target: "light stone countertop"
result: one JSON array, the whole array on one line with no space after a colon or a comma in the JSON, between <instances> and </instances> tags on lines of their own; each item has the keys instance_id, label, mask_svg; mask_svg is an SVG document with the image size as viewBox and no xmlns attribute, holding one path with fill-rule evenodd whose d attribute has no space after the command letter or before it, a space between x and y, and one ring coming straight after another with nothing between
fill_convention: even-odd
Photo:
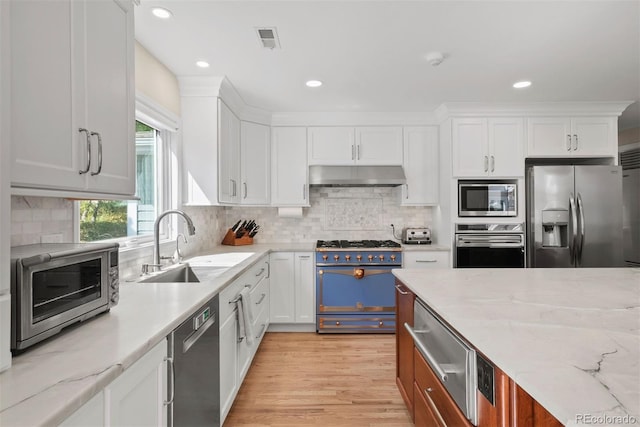
<instances>
[{"instance_id":1,"label":"light stone countertop","mask_svg":"<svg viewBox=\"0 0 640 427\"><path fill-rule=\"evenodd\" d=\"M408 252L415 251L443 251L450 252L451 250L449 247L441 245L433 244L424 245L426 244L402 244L402 250L405 252L410 251Z\"/></svg>"},{"instance_id":2,"label":"light stone countertop","mask_svg":"<svg viewBox=\"0 0 640 427\"><path fill-rule=\"evenodd\" d=\"M219 246L208 252L186 259L198 276L200 283L135 283L121 279L119 303L108 312L73 327L13 358L11 368L0 374L0 425L4 427L57 425L105 387L188 318L190 314L236 279L246 270L271 251L313 251L315 243L275 243L243 246ZM225 270L206 271L211 266L229 267Z\"/></svg>"},{"instance_id":3,"label":"light stone countertop","mask_svg":"<svg viewBox=\"0 0 640 427\"><path fill-rule=\"evenodd\" d=\"M619 415L640 424L640 269L634 268L584 269L432 269L427 276L419 269L395 269L393 274L406 285L472 345L503 371L560 421L566 425L586 425L586 415L602 418L607 426L625 420L613 418Z\"/></svg>"}]
</instances>

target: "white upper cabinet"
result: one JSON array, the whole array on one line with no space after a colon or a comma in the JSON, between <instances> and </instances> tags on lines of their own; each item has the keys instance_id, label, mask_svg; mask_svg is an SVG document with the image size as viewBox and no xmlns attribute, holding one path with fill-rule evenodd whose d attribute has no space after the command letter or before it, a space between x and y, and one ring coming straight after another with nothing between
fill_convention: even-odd
<instances>
[{"instance_id":1,"label":"white upper cabinet","mask_svg":"<svg viewBox=\"0 0 640 427\"><path fill-rule=\"evenodd\" d=\"M270 152L270 127L250 122L242 121L240 134L241 136L241 146L240 150L241 156L241 197L240 201L242 204L265 205L269 203L270 189L270 169L271 163Z\"/></svg>"},{"instance_id":2,"label":"white upper cabinet","mask_svg":"<svg viewBox=\"0 0 640 427\"><path fill-rule=\"evenodd\" d=\"M519 177L524 175L524 145L523 120L519 118L460 118L452 120L453 175L457 177Z\"/></svg>"},{"instance_id":3,"label":"white upper cabinet","mask_svg":"<svg viewBox=\"0 0 640 427\"><path fill-rule=\"evenodd\" d=\"M437 126L426 126L422 127L404 127L404 144L403 151L404 155L403 168L408 182L402 186L401 197L401 206L437 205L439 197L439 132Z\"/></svg>"},{"instance_id":4,"label":"white upper cabinet","mask_svg":"<svg viewBox=\"0 0 640 427\"><path fill-rule=\"evenodd\" d=\"M272 127L271 154L272 161L271 174L272 178L271 201L272 206L309 206L309 198L307 156L307 131L305 127Z\"/></svg>"},{"instance_id":5,"label":"white upper cabinet","mask_svg":"<svg viewBox=\"0 0 640 427\"><path fill-rule=\"evenodd\" d=\"M235 203L240 202L240 121L236 115L230 110L222 100L218 99L218 148L219 152L218 165L219 184L218 193L220 203Z\"/></svg>"},{"instance_id":6,"label":"white upper cabinet","mask_svg":"<svg viewBox=\"0 0 640 427\"><path fill-rule=\"evenodd\" d=\"M385 127L308 127L308 165L401 165L403 160L402 151L402 127Z\"/></svg>"},{"instance_id":7,"label":"white upper cabinet","mask_svg":"<svg viewBox=\"0 0 640 427\"><path fill-rule=\"evenodd\" d=\"M135 191L134 33L133 28L133 6L129 0L65 1L11 1L10 6L11 127L12 155L12 183L14 187L57 190L104 194L133 195Z\"/></svg>"},{"instance_id":8,"label":"white upper cabinet","mask_svg":"<svg viewBox=\"0 0 640 427\"><path fill-rule=\"evenodd\" d=\"M574 118L562 117L534 117L528 119L528 157L593 157L600 156L615 157L617 153L617 117L578 117Z\"/></svg>"}]
</instances>

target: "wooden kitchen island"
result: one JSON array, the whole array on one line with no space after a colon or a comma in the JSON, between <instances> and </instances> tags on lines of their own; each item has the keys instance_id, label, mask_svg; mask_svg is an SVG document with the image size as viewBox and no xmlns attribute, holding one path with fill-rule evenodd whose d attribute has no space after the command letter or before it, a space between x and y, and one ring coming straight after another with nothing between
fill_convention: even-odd
<instances>
[{"instance_id":1,"label":"wooden kitchen island","mask_svg":"<svg viewBox=\"0 0 640 427\"><path fill-rule=\"evenodd\" d=\"M607 269L438 269L434 270L400 269L392 271L398 280L398 322L400 326L413 320L413 299L418 298L495 367L495 404L491 405L482 395L478 395L478 426L540 425L583 425L588 424L611 425L640 425L640 268L611 268ZM398 330L398 385L410 411L414 412L416 425L432 425L424 418L433 415L432 404L420 395L420 383L431 371L408 337ZM450 409L444 403L436 419Z\"/></svg>"}]
</instances>

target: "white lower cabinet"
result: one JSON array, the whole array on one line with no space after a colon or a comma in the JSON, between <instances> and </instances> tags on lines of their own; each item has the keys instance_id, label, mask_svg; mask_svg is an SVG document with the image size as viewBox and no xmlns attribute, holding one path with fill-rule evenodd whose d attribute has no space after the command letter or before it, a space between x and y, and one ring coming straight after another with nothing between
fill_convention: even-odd
<instances>
[{"instance_id":1,"label":"white lower cabinet","mask_svg":"<svg viewBox=\"0 0 640 427\"><path fill-rule=\"evenodd\" d=\"M230 410L244 378L247 373L268 325L268 312L265 308L270 298L269 291L270 274L269 257L265 256L220 293L219 303L220 323L219 337L220 355L220 420L222 425ZM247 337L240 335L238 312L236 301L240 293L245 287L250 288L251 313L253 318L252 329L253 342L249 345Z\"/></svg>"},{"instance_id":2,"label":"white lower cabinet","mask_svg":"<svg viewBox=\"0 0 640 427\"><path fill-rule=\"evenodd\" d=\"M167 341L163 340L125 371L101 392L90 400L60 425L67 427L79 426L167 426L167 409L164 403L167 396L167 366L165 362L167 355Z\"/></svg>"},{"instance_id":3,"label":"white lower cabinet","mask_svg":"<svg viewBox=\"0 0 640 427\"><path fill-rule=\"evenodd\" d=\"M450 260L450 252L446 251L403 251L403 268L448 268L450 265L449 258Z\"/></svg>"},{"instance_id":4,"label":"white lower cabinet","mask_svg":"<svg viewBox=\"0 0 640 427\"><path fill-rule=\"evenodd\" d=\"M314 263L313 252L279 252L271 254L271 277L270 284L271 288L270 315L271 324L280 323L315 323Z\"/></svg>"}]
</instances>

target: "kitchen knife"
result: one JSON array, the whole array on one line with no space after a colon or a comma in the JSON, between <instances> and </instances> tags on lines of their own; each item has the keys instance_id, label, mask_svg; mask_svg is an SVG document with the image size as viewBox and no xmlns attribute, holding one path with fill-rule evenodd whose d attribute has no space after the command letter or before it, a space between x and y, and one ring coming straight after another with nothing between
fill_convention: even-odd
<instances>
[{"instance_id":1,"label":"kitchen knife","mask_svg":"<svg viewBox=\"0 0 640 427\"><path fill-rule=\"evenodd\" d=\"M236 222L238 223L234 223L236 224L232 226L231 230L234 232L236 232L237 231L240 224L241 224L242 220L241 219Z\"/></svg>"}]
</instances>

